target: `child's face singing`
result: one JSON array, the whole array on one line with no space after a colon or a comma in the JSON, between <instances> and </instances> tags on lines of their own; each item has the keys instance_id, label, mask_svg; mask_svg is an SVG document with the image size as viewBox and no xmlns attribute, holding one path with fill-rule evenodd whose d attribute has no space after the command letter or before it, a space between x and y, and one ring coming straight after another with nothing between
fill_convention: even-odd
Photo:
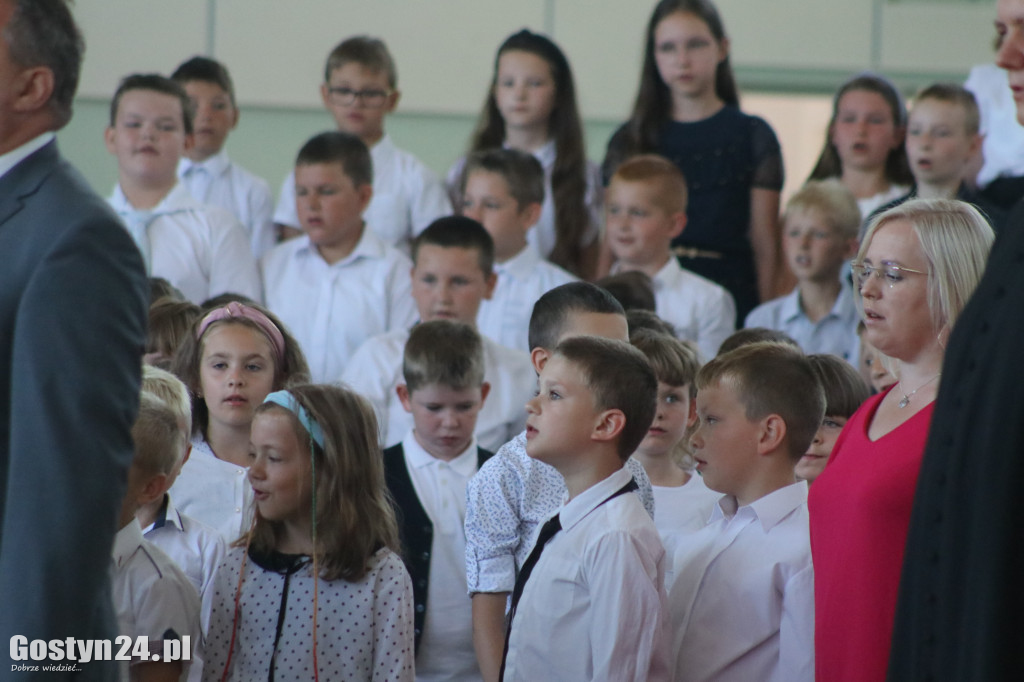
<instances>
[{"instance_id":1,"label":"child's face singing","mask_svg":"<svg viewBox=\"0 0 1024 682\"><path fill-rule=\"evenodd\" d=\"M113 126L106 129L105 140L108 151L117 158L121 179L149 187L161 186L175 183L178 160L191 144L191 136L185 134L183 105L177 97L157 91L140 89L127 91L121 96Z\"/></svg>"},{"instance_id":2,"label":"child's face singing","mask_svg":"<svg viewBox=\"0 0 1024 682\"><path fill-rule=\"evenodd\" d=\"M835 445L837 439L848 419L844 417L826 414L806 454L801 457L796 466L795 473L798 478L812 482L819 476L824 469Z\"/></svg>"},{"instance_id":3,"label":"child's face singing","mask_svg":"<svg viewBox=\"0 0 1024 682\"><path fill-rule=\"evenodd\" d=\"M467 177L463 194L462 214L481 223L491 236L495 244L495 257L498 262L504 262L516 255L526 246L526 234L539 216L540 204L534 204L520 208L519 204L510 192L508 183L504 176L497 173L484 170L475 170Z\"/></svg>"},{"instance_id":4,"label":"child's face singing","mask_svg":"<svg viewBox=\"0 0 1024 682\"><path fill-rule=\"evenodd\" d=\"M700 389L696 398L698 422L698 427L691 437L691 449L699 471L708 487L715 491L740 497L748 483L751 463L756 456L761 427L760 422L747 419L746 410L731 379L726 376L719 384Z\"/></svg>"},{"instance_id":5,"label":"child's face singing","mask_svg":"<svg viewBox=\"0 0 1024 682\"><path fill-rule=\"evenodd\" d=\"M646 436L637 449L637 453L650 457L662 457L670 455L685 435L687 427L691 424L691 405L689 385L673 386L659 380L658 387L656 415Z\"/></svg>"},{"instance_id":6,"label":"child's face singing","mask_svg":"<svg viewBox=\"0 0 1024 682\"><path fill-rule=\"evenodd\" d=\"M239 112L232 103L230 95L215 83L204 81L194 80L183 83L183 87L191 101L194 111L194 144L188 156L195 161L201 161L220 152L230 131L238 124Z\"/></svg>"},{"instance_id":7,"label":"child's face singing","mask_svg":"<svg viewBox=\"0 0 1024 682\"><path fill-rule=\"evenodd\" d=\"M422 244L417 251L416 262L411 272L412 282L412 295L416 302L421 321L440 319L450 319L474 326L481 301L491 297L496 283L496 274L487 275L481 268L479 251L471 248L445 247L432 244Z\"/></svg>"},{"instance_id":8,"label":"child's face singing","mask_svg":"<svg viewBox=\"0 0 1024 682\"><path fill-rule=\"evenodd\" d=\"M824 282L837 282L842 263L856 253L856 240L844 238L825 218L820 211L813 209L793 211L786 217L783 233L783 248L789 268L799 281Z\"/></svg>"},{"instance_id":9,"label":"child's face singing","mask_svg":"<svg viewBox=\"0 0 1024 682\"><path fill-rule=\"evenodd\" d=\"M728 45L715 39L707 23L691 12L679 11L671 14L662 19L655 28L653 37L654 57L659 75L674 99L696 99L715 92L715 78L718 64L728 56Z\"/></svg>"},{"instance_id":10,"label":"child's face singing","mask_svg":"<svg viewBox=\"0 0 1024 682\"><path fill-rule=\"evenodd\" d=\"M963 178L968 163L975 152L979 136L967 133L966 112L959 104L933 99L923 99L916 103L909 116L906 147L911 170L918 183L939 185L958 184Z\"/></svg>"},{"instance_id":11,"label":"child's face singing","mask_svg":"<svg viewBox=\"0 0 1024 682\"><path fill-rule=\"evenodd\" d=\"M414 425L414 436L419 444L431 455L439 459L449 461L465 451L472 440L478 415L483 406L489 387L486 383L479 387L457 389L434 382L410 392L404 384L397 386L398 395L405 410L413 415Z\"/></svg>"},{"instance_id":12,"label":"child's face singing","mask_svg":"<svg viewBox=\"0 0 1024 682\"><path fill-rule=\"evenodd\" d=\"M591 438L601 414L595 406L593 398L586 384L586 378L577 366L562 356L556 354L549 359L540 373L538 381L539 390L537 395L526 403L527 419L526 425L527 453L534 458L557 467L559 462L586 452L591 444Z\"/></svg>"},{"instance_id":13,"label":"child's face singing","mask_svg":"<svg viewBox=\"0 0 1024 682\"><path fill-rule=\"evenodd\" d=\"M362 215L370 200L373 191L369 185L355 185L340 163L299 164L295 170L296 207L300 223L314 245L327 248L349 245L353 247L360 237L363 223Z\"/></svg>"},{"instance_id":14,"label":"child's face singing","mask_svg":"<svg viewBox=\"0 0 1024 682\"><path fill-rule=\"evenodd\" d=\"M902 143L902 130L897 127L890 106L880 94L866 90L850 90L842 95L837 105L835 119L831 129L831 140L835 146L843 167L863 171L875 171L884 168L889 152Z\"/></svg>"},{"instance_id":15,"label":"child's face singing","mask_svg":"<svg viewBox=\"0 0 1024 682\"><path fill-rule=\"evenodd\" d=\"M357 62L348 62L331 72L328 82L321 86L322 102L334 119L339 130L355 135L370 147L384 135L384 117L397 106L399 93L390 87L388 75L385 71L371 69Z\"/></svg>"},{"instance_id":16,"label":"child's face singing","mask_svg":"<svg viewBox=\"0 0 1024 682\"><path fill-rule=\"evenodd\" d=\"M255 410L273 388L275 366L270 342L262 333L246 325L226 322L213 325L204 335L200 369L200 386L209 414L209 422L229 427L243 427L250 424Z\"/></svg>"},{"instance_id":17,"label":"child's face singing","mask_svg":"<svg viewBox=\"0 0 1024 682\"><path fill-rule=\"evenodd\" d=\"M685 213L671 212L662 207L658 201L658 193L664 190L657 184L624 181L614 178L609 187L606 200L606 237L613 255L623 265L638 268L654 268L662 266L670 257L669 246L672 239L681 233L686 221Z\"/></svg>"},{"instance_id":18,"label":"child's face singing","mask_svg":"<svg viewBox=\"0 0 1024 682\"><path fill-rule=\"evenodd\" d=\"M304 525L311 516L311 465L308 445L300 441L294 417L282 408L273 408L259 414L252 422L250 464L248 477L253 490L255 503L261 517L271 521Z\"/></svg>"},{"instance_id":19,"label":"child's face singing","mask_svg":"<svg viewBox=\"0 0 1024 682\"><path fill-rule=\"evenodd\" d=\"M493 91L496 105L506 125L506 129L527 130L542 129L546 134L550 117L555 104L556 88L550 66L546 60L532 53L518 50L508 50L499 57L497 74Z\"/></svg>"}]
</instances>

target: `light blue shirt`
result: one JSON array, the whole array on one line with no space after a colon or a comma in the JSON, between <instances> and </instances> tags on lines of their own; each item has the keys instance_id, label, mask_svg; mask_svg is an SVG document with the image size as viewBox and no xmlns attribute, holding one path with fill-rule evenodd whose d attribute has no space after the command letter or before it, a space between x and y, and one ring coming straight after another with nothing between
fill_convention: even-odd
<instances>
[{"instance_id":1,"label":"light blue shirt","mask_svg":"<svg viewBox=\"0 0 1024 682\"><path fill-rule=\"evenodd\" d=\"M806 353L828 353L836 355L857 366L859 351L859 339L856 333L859 317L850 283L843 279L840 292L830 312L817 322L811 321L802 308L799 295L799 288L794 289L791 293L758 306L746 317L745 328L760 327L782 331L794 339Z\"/></svg>"}]
</instances>

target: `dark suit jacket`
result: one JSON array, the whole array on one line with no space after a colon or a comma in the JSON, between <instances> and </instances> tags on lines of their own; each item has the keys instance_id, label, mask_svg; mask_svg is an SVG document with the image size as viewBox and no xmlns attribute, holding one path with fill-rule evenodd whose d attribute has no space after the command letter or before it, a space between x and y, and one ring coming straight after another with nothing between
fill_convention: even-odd
<instances>
[{"instance_id":1,"label":"dark suit jacket","mask_svg":"<svg viewBox=\"0 0 1024 682\"><path fill-rule=\"evenodd\" d=\"M136 415L147 310L147 281L141 258L129 235L106 204L59 154L53 141L26 158L0 179L0 639L6 646L15 634L31 639L114 638L116 621L110 600L109 574L112 544L132 453L130 429ZM116 672L109 664L83 664L83 679L113 679ZM6 664L0 668L0 680L15 675Z\"/></svg>"},{"instance_id":2,"label":"dark suit jacket","mask_svg":"<svg viewBox=\"0 0 1024 682\"><path fill-rule=\"evenodd\" d=\"M1024 680L1024 488L1024 364L1021 360L1021 340L1024 335L1024 202L1011 212L998 236L981 283L954 326L946 352L941 383L917 488L906 549L888 678L900 682L931 680L996 682Z\"/></svg>"},{"instance_id":3,"label":"dark suit jacket","mask_svg":"<svg viewBox=\"0 0 1024 682\"><path fill-rule=\"evenodd\" d=\"M433 526L416 493L406 462L403 445L399 443L383 451L386 482L393 501L398 522L403 560L413 582L414 605L414 642L417 652L425 620L425 613L427 606L430 564L433 534ZM478 446L477 470L494 454Z\"/></svg>"}]
</instances>

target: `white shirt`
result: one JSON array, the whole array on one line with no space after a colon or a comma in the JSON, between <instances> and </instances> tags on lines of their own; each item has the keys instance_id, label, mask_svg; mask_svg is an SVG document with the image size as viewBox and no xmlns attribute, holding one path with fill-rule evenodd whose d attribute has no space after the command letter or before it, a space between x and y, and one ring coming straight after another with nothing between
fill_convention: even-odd
<instances>
[{"instance_id":1,"label":"white shirt","mask_svg":"<svg viewBox=\"0 0 1024 682\"><path fill-rule=\"evenodd\" d=\"M48 131L38 136L16 148L0 156L0 179L22 161L36 151L40 149L56 137L54 132Z\"/></svg>"},{"instance_id":2,"label":"white shirt","mask_svg":"<svg viewBox=\"0 0 1024 682\"><path fill-rule=\"evenodd\" d=\"M373 169L373 195L363 217L375 234L385 242L407 253L410 240L436 219L453 213L450 201L441 182L431 170L412 154L396 147L389 136L385 134L370 150ZM291 171L283 183L274 215L274 222L297 228L301 227L297 216L294 171Z\"/></svg>"},{"instance_id":3,"label":"white shirt","mask_svg":"<svg viewBox=\"0 0 1024 682\"><path fill-rule=\"evenodd\" d=\"M495 263L497 282L491 299L481 301L477 319L478 331L505 347L529 351L528 334L529 322L535 302L550 289L577 280L575 276L543 259L534 246L527 244L522 251L504 263Z\"/></svg>"},{"instance_id":4,"label":"white shirt","mask_svg":"<svg viewBox=\"0 0 1024 682\"><path fill-rule=\"evenodd\" d=\"M714 509L708 527L682 541L675 557L676 580L669 598L674 639L676 681L811 682L814 678L813 570L811 564L806 481L783 487L738 510L733 496L724 496Z\"/></svg>"},{"instance_id":5,"label":"white shirt","mask_svg":"<svg viewBox=\"0 0 1024 682\"><path fill-rule=\"evenodd\" d=\"M685 536L698 532L706 526L713 509L722 495L708 488L699 474L694 471L685 485L672 487L651 486L656 507L654 521L669 560L665 572L666 576L665 581L666 590L670 590L674 580L674 568L672 560L679 544Z\"/></svg>"},{"instance_id":6,"label":"white shirt","mask_svg":"<svg viewBox=\"0 0 1024 682\"><path fill-rule=\"evenodd\" d=\"M113 602L117 613L119 634L135 638L148 636L150 655L164 656L163 645L168 630L172 630L180 642L183 636L189 636L195 653L202 653L202 632L200 628L200 606L198 594L180 568L158 548L144 539L138 521L134 519L117 533L113 546L112 589ZM182 661L182 673L178 680L187 680L189 672L189 661ZM125 665L122 669L122 681L127 682L128 672ZM132 665L144 662L133 655Z\"/></svg>"},{"instance_id":7,"label":"white shirt","mask_svg":"<svg viewBox=\"0 0 1024 682\"><path fill-rule=\"evenodd\" d=\"M247 469L217 458L204 439L197 435L192 440L191 455L168 493L176 500L177 509L217 531L228 545L232 543L243 533L249 530L251 521L252 489L247 478Z\"/></svg>"},{"instance_id":8,"label":"white shirt","mask_svg":"<svg viewBox=\"0 0 1024 682\"><path fill-rule=\"evenodd\" d=\"M657 315L674 326L678 338L695 343L704 359L714 358L722 342L735 331L735 305L732 295L722 287L709 280L683 268L675 257L670 257L664 266L651 278L655 296ZM620 272L617 263L612 272Z\"/></svg>"},{"instance_id":9,"label":"white shirt","mask_svg":"<svg viewBox=\"0 0 1024 682\"><path fill-rule=\"evenodd\" d=\"M637 496L627 493L606 501L630 480L630 472L621 469L568 502L559 513L562 529L549 541L524 588L511 626L504 678L508 682L546 680L602 680L618 682L671 680L664 576L665 554L652 521Z\"/></svg>"},{"instance_id":10,"label":"white shirt","mask_svg":"<svg viewBox=\"0 0 1024 682\"><path fill-rule=\"evenodd\" d=\"M449 462L436 458L423 449L410 432L402 441L405 463L417 496L433 527L425 621L416 660L416 678L418 682L479 682L481 677L473 645L471 602L467 595L464 570L465 548L464 525L467 483L477 469L478 452L475 440L461 453Z\"/></svg>"},{"instance_id":11,"label":"white shirt","mask_svg":"<svg viewBox=\"0 0 1024 682\"><path fill-rule=\"evenodd\" d=\"M564 479L554 467L534 459L527 454L525 432L521 432L497 451L470 481L467 490L466 533L466 562L467 588L470 594L509 592L513 590L518 569L525 561L534 546L542 524L565 503L568 493ZM625 465L638 484L640 497L647 512L652 518L655 514L655 505L650 483L643 466L631 457Z\"/></svg>"},{"instance_id":12,"label":"white shirt","mask_svg":"<svg viewBox=\"0 0 1024 682\"><path fill-rule=\"evenodd\" d=\"M984 186L1000 176L1024 176L1024 127L1018 122L1016 105L1009 85L1006 71L993 64L973 66L964 87L975 95L981 116L981 131L984 136L983 148L984 164L977 177L978 186Z\"/></svg>"},{"instance_id":13,"label":"white shirt","mask_svg":"<svg viewBox=\"0 0 1024 682\"><path fill-rule=\"evenodd\" d=\"M399 556L384 547L371 557L367 574L357 581L314 579L309 563L289 577L288 596L275 663L275 682L310 682L313 678L310 669L312 665L312 615L314 584L317 588L317 605L319 611L317 653L321 682L412 682L414 678L414 632L412 583ZM204 681L218 682L222 679L230 647L234 643L229 680L239 682L267 680L281 606L285 575L263 569L246 556L244 548L231 548L215 579L215 601L208 636ZM243 559L245 572L234 640L235 600Z\"/></svg>"},{"instance_id":14,"label":"white shirt","mask_svg":"<svg viewBox=\"0 0 1024 682\"><path fill-rule=\"evenodd\" d=\"M165 278L182 292L189 301L199 304L209 298L228 292L241 294L257 301L262 301L262 290L258 270L244 229L235 217L223 209L202 204L195 200L181 183L177 184L152 211L153 217L146 231L149 243L147 269L150 276ZM124 221L135 211L118 184L108 202Z\"/></svg>"},{"instance_id":15,"label":"white shirt","mask_svg":"<svg viewBox=\"0 0 1024 682\"><path fill-rule=\"evenodd\" d=\"M859 356L859 338L856 331L860 319L851 286L845 277L841 277L841 287L840 292L830 312L815 323L802 310L798 286L789 294L757 306L746 318L745 327L762 327L784 332L796 341L805 353L831 353L857 366Z\"/></svg>"},{"instance_id":16,"label":"white shirt","mask_svg":"<svg viewBox=\"0 0 1024 682\"><path fill-rule=\"evenodd\" d=\"M906 194L910 190L909 186L892 184L889 189L872 196L856 200L861 213L862 220L866 221L869 216L877 209Z\"/></svg>"},{"instance_id":17,"label":"white shirt","mask_svg":"<svg viewBox=\"0 0 1024 682\"><path fill-rule=\"evenodd\" d=\"M554 195L552 189L552 174L557 157L555 140L551 139L543 146L532 153L544 170L545 180L544 199L540 216L537 222L527 234L527 240L532 247L546 259L550 256L556 243L556 229ZM584 204L589 216L589 225L581 236L580 247L590 246L598 236L603 222L603 185L599 165L587 160L585 167L586 190L584 197ZM464 157L457 160L449 170L446 180L452 197L461 197L461 178L465 162Z\"/></svg>"},{"instance_id":18,"label":"white shirt","mask_svg":"<svg viewBox=\"0 0 1024 682\"><path fill-rule=\"evenodd\" d=\"M273 222L273 202L267 182L230 160L225 149L199 163L186 158L179 160L178 177L197 201L226 209L238 218L248 233L253 256L257 259L276 244L276 234Z\"/></svg>"},{"instance_id":19,"label":"white shirt","mask_svg":"<svg viewBox=\"0 0 1024 682\"><path fill-rule=\"evenodd\" d=\"M201 620L204 631L208 628L210 610L212 603L212 583L217 567L223 559L226 551L224 539L216 530L178 511L168 494L164 498L166 505L153 523L142 530L145 539L161 549L185 574L200 596L201 606Z\"/></svg>"},{"instance_id":20,"label":"white shirt","mask_svg":"<svg viewBox=\"0 0 1024 682\"><path fill-rule=\"evenodd\" d=\"M482 447L494 451L525 427L525 404L536 392L536 376L528 354L524 351L505 348L483 336L484 380L490 384L490 391L478 415L475 436ZM353 356L342 376L342 381L369 400L375 410L380 426L383 446L388 447L400 441L413 426L413 416L405 411L395 392L396 385L404 382L402 370L404 348L409 336L409 329L399 329L372 338L365 342Z\"/></svg>"},{"instance_id":21,"label":"white shirt","mask_svg":"<svg viewBox=\"0 0 1024 682\"><path fill-rule=\"evenodd\" d=\"M351 356L369 338L396 329L409 327L417 320L418 314L411 293L411 260L396 249L387 245L366 228L350 255L334 264L327 264L307 236L297 237L277 246L264 256L261 266L265 285L267 306L278 315L299 342L309 365L313 381L323 383L335 381L342 375Z\"/></svg>"}]
</instances>

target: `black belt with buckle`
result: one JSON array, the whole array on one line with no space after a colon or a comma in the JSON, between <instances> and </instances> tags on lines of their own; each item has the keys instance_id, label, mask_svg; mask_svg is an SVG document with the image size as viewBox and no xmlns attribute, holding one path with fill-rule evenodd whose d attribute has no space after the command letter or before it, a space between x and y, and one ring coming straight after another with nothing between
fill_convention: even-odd
<instances>
[{"instance_id":1,"label":"black belt with buckle","mask_svg":"<svg viewBox=\"0 0 1024 682\"><path fill-rule=\"evenodd\" d=\"M702 258L715 259L720 259L724 257L724 254L720 252L700 249L694 247L676 246L672 248L673 254L680 257L692 259Z\"/></svg>"}]
</instances>

